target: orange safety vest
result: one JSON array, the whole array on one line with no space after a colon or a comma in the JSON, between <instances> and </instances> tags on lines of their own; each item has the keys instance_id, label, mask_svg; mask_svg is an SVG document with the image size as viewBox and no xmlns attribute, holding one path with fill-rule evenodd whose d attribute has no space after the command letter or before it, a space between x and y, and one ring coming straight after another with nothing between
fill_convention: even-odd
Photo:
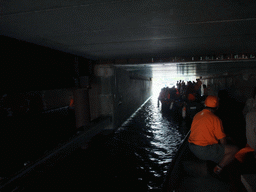
<instances>
[{"instance_id":1,"label":"orange safety vest","mask_svg":"<svg viewBox=\"0 0 256 192\"><path fill-rule=\"evenodd\" d=\"M245 159L245 155L250 152L252 152L255 150L252 148L247 144L245 144L247 145L235 154L235 157L238 161L242 163L242 161L243 163Z\"/></svg>"},{"instance_id":2,"label":"orange safety vest","mask_svg":"<svg viewBox=\"0 0 256 192\"><path fill-rule=\"evenodd\" d=\"M69 106L70 108L74 107L74 99L72 98L71 97Z\"/></svg>"},{"instance_id":3,"label":"orange safety vest","mask_svg":"<svg viewBox=\"0 0 256 192\"><path fill-rule=\"evenodd\" d=\"M168 99L170 100L171 96L170 93L168 93L167 98Z\"/></svg>"}]
</instances>

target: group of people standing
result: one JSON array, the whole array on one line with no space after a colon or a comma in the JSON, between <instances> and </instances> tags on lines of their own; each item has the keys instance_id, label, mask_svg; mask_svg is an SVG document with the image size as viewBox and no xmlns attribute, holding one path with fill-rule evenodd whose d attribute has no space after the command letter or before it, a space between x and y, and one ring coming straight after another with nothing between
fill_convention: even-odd
<instances>
[{"instance_id":1,"label":"group of people standing","mask_svg":"<svg viewBox=\"0 0 256 192\"><path fill-rule=\"evenodd\" d=\"M177 85L176 83L177 88L182 96L184 97L182 98L188 98L188 95L191 94L195 96L198 101L201 97L202 93L201 89L202 83L200 80L201 79L196 79L196 83L195 81L187 81L187 84L184 83L186 82L179 80L181 81L177 81ZM209 94L205 92L207 92L207 89L204 89L204 93L202 94ZM204 88L206 88L206 85L204 85Z\"/></svg>"},{"instance_id":2,"label":"group of people standing","mask_svg":"<svg viewBox=\"0 0 256 192\"><path fill-rule=\"evenodd\" d=\"M170 111L170 110L175 113L175 117L181 118L185 119L188 125L190 125L195 114L201 110L202 110L203 106L203 102L208 95L208 90L206 86L207 85L202 85L202 83L200 79L196 79L196 83L195 81L187 81L187 83L186 84L184 80L177 81L176 85L171 88L168 87L162 88L158 98L158 107L159 105L159 101L161 101L162 105L162 112Z\"/></svg>"},{"instance_id":3,"label":"group of people standing","mask_svg":"<svg viewBox=\"0 0 256 192\"><path fill-rule=\"evenodd\" d=\"M200 79L196 79L196 83L195 81L187 81L187 83L186 84L184 80L177 81L176 86L170 87L172 88L166 87L162 88L158 98L158 100L163 101L170 100L174 99L172 100L188 101L189 99L189 95L193 95L195 98L195 100L200 101L204 100L205 98L208 94L208 90L206 86L207 85L203 85L202 87L202 83Z\"/></svg>"}]
</instances>

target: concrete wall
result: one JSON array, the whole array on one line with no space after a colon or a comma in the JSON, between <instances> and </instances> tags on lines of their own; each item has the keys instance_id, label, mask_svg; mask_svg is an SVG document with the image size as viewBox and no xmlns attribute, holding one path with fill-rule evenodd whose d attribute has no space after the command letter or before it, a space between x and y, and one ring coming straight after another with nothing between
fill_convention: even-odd
<instances>
[{"instance_id":1,"label":"concrete wall","mask_svg":"<svg viewBox=\"0 0 256 192\"><path fill-rule=\"evenodd\" d=\"M98 92L93 98L94 102L92 102L91 109L92 109L91 114L96 117L102 115L104 116L109 115L113 117L113 125L112 129L116 129L140 107L151 95L151 91L152 81L148 80L134 79L132 78L130 73L120 68L117 68L111 65L97 65L95 68L95 76L92 85L92 90L97 88ZM96 90L93 91L96 93Z\"/></svg>"},{"instance_id":2,"label":"concrete wall","mask_svg":"<svg viewBox=\"0 0 256 192\"><path fill-rule=\"evenodd\" d=\"M152 81L143 80L137 79L132 79L130 73L119 68L115 69L116 76L114 90L114 127L116 128L119 126L130 116L151 96L151 91Z\"/></svg>"},{"instance_id":3,"label":"concrete wall","mask_svg":"<svg viewBox=\"0 0 256 192\"><path fill-rule=\"evenodd\" d=\"M112 128L116 128L119 126L143 104L151 95L151 91L152 81L146 78L134 78L133 74L120 68L117 68L112 65L96 65L95 67L94 74L90 78L89 100L90 104L90 120L92 121L103 116L112 116L113 124ZM46 90L23 92L21 94L24 101L29 103L31 110L40 112L41 111L46 111L60 108L68 106L72 97L74 98L75 87L69 88ZM17 102L17 107L22 104ZM20 98L20 95L16 96ZM23 108L26 107L26 103Z\"/></svg>"},{"instance_id":4,"label":"concrete wall","mask_svg":"<svg viewBox=\"0 0 256 192\"><path fill-rule=\"evenodd\" d=\"M112 90L114 78L114 69L112 66L108 65L96 65L94 71L94 75L92 78L91 85L91 89L89 90L90 98L91 119L92 120L97 118L101 116L112 116L113 114L113 97Z\"/></svg>"},{"instance_id":5,"label":"concrete wall","mask_svg":"<svg viewBox=\"0 0 256 192\"><path fill-rule=\"evenodd\" d=\"M252 70L246 69L237 73L225 74L220 75L211 77L208 77L202 80L203 84L206 84L209 89L209 94L216 95L217 95L219 90L226 89L229 91L230 95L238 101L243 102L245 102L248 98L252 97L252 93L255 86L256 88L256 70Z\"/></svg>"}]
</instances>

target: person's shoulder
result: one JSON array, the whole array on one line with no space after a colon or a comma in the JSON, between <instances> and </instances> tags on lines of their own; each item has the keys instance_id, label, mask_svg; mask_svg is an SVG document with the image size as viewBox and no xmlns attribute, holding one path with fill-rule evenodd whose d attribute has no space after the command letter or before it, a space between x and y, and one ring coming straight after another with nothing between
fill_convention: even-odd
<instances>
[{"instance_id":1,"label":"person's shoulder","mask_svg":"<svg viewBox=\"0 0 256 192\"><path fill-rule=\"evenodd\" d=\"M196 117L201 119L202 117L203 119L208 117L209 116L209 112L211 112L206 109L202 109L202 110L196 113L195 117L198 116Z\"/></svg>"}]
</instances>

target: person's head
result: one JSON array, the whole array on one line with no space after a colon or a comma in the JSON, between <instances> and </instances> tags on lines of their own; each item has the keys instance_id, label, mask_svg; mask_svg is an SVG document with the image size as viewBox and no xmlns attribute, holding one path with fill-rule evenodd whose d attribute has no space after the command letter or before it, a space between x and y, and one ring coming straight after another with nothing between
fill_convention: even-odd
<instances>
[{"instance_id":1,"label":"person's head","mask_svg":"<svg viewBox=\"0 0 256 192\"><path fill-rule=\"evenodd\" d=\"M194 95L190 93L189 95L188 93L188 100L191 101L195 101L195 99L196 99Z\"/></svg>"},{"instance_id":2,"label":"person's head","mask_svg":"<svg viewBox=\"0 0 256 192\"><path fill-rule=\"evenodd\" d=\"M209 95L205 100L205 107L212 110L212 111L216 111L218 109L219 105L219 100L217 96Z\"/></svg>"}]
</instances>

